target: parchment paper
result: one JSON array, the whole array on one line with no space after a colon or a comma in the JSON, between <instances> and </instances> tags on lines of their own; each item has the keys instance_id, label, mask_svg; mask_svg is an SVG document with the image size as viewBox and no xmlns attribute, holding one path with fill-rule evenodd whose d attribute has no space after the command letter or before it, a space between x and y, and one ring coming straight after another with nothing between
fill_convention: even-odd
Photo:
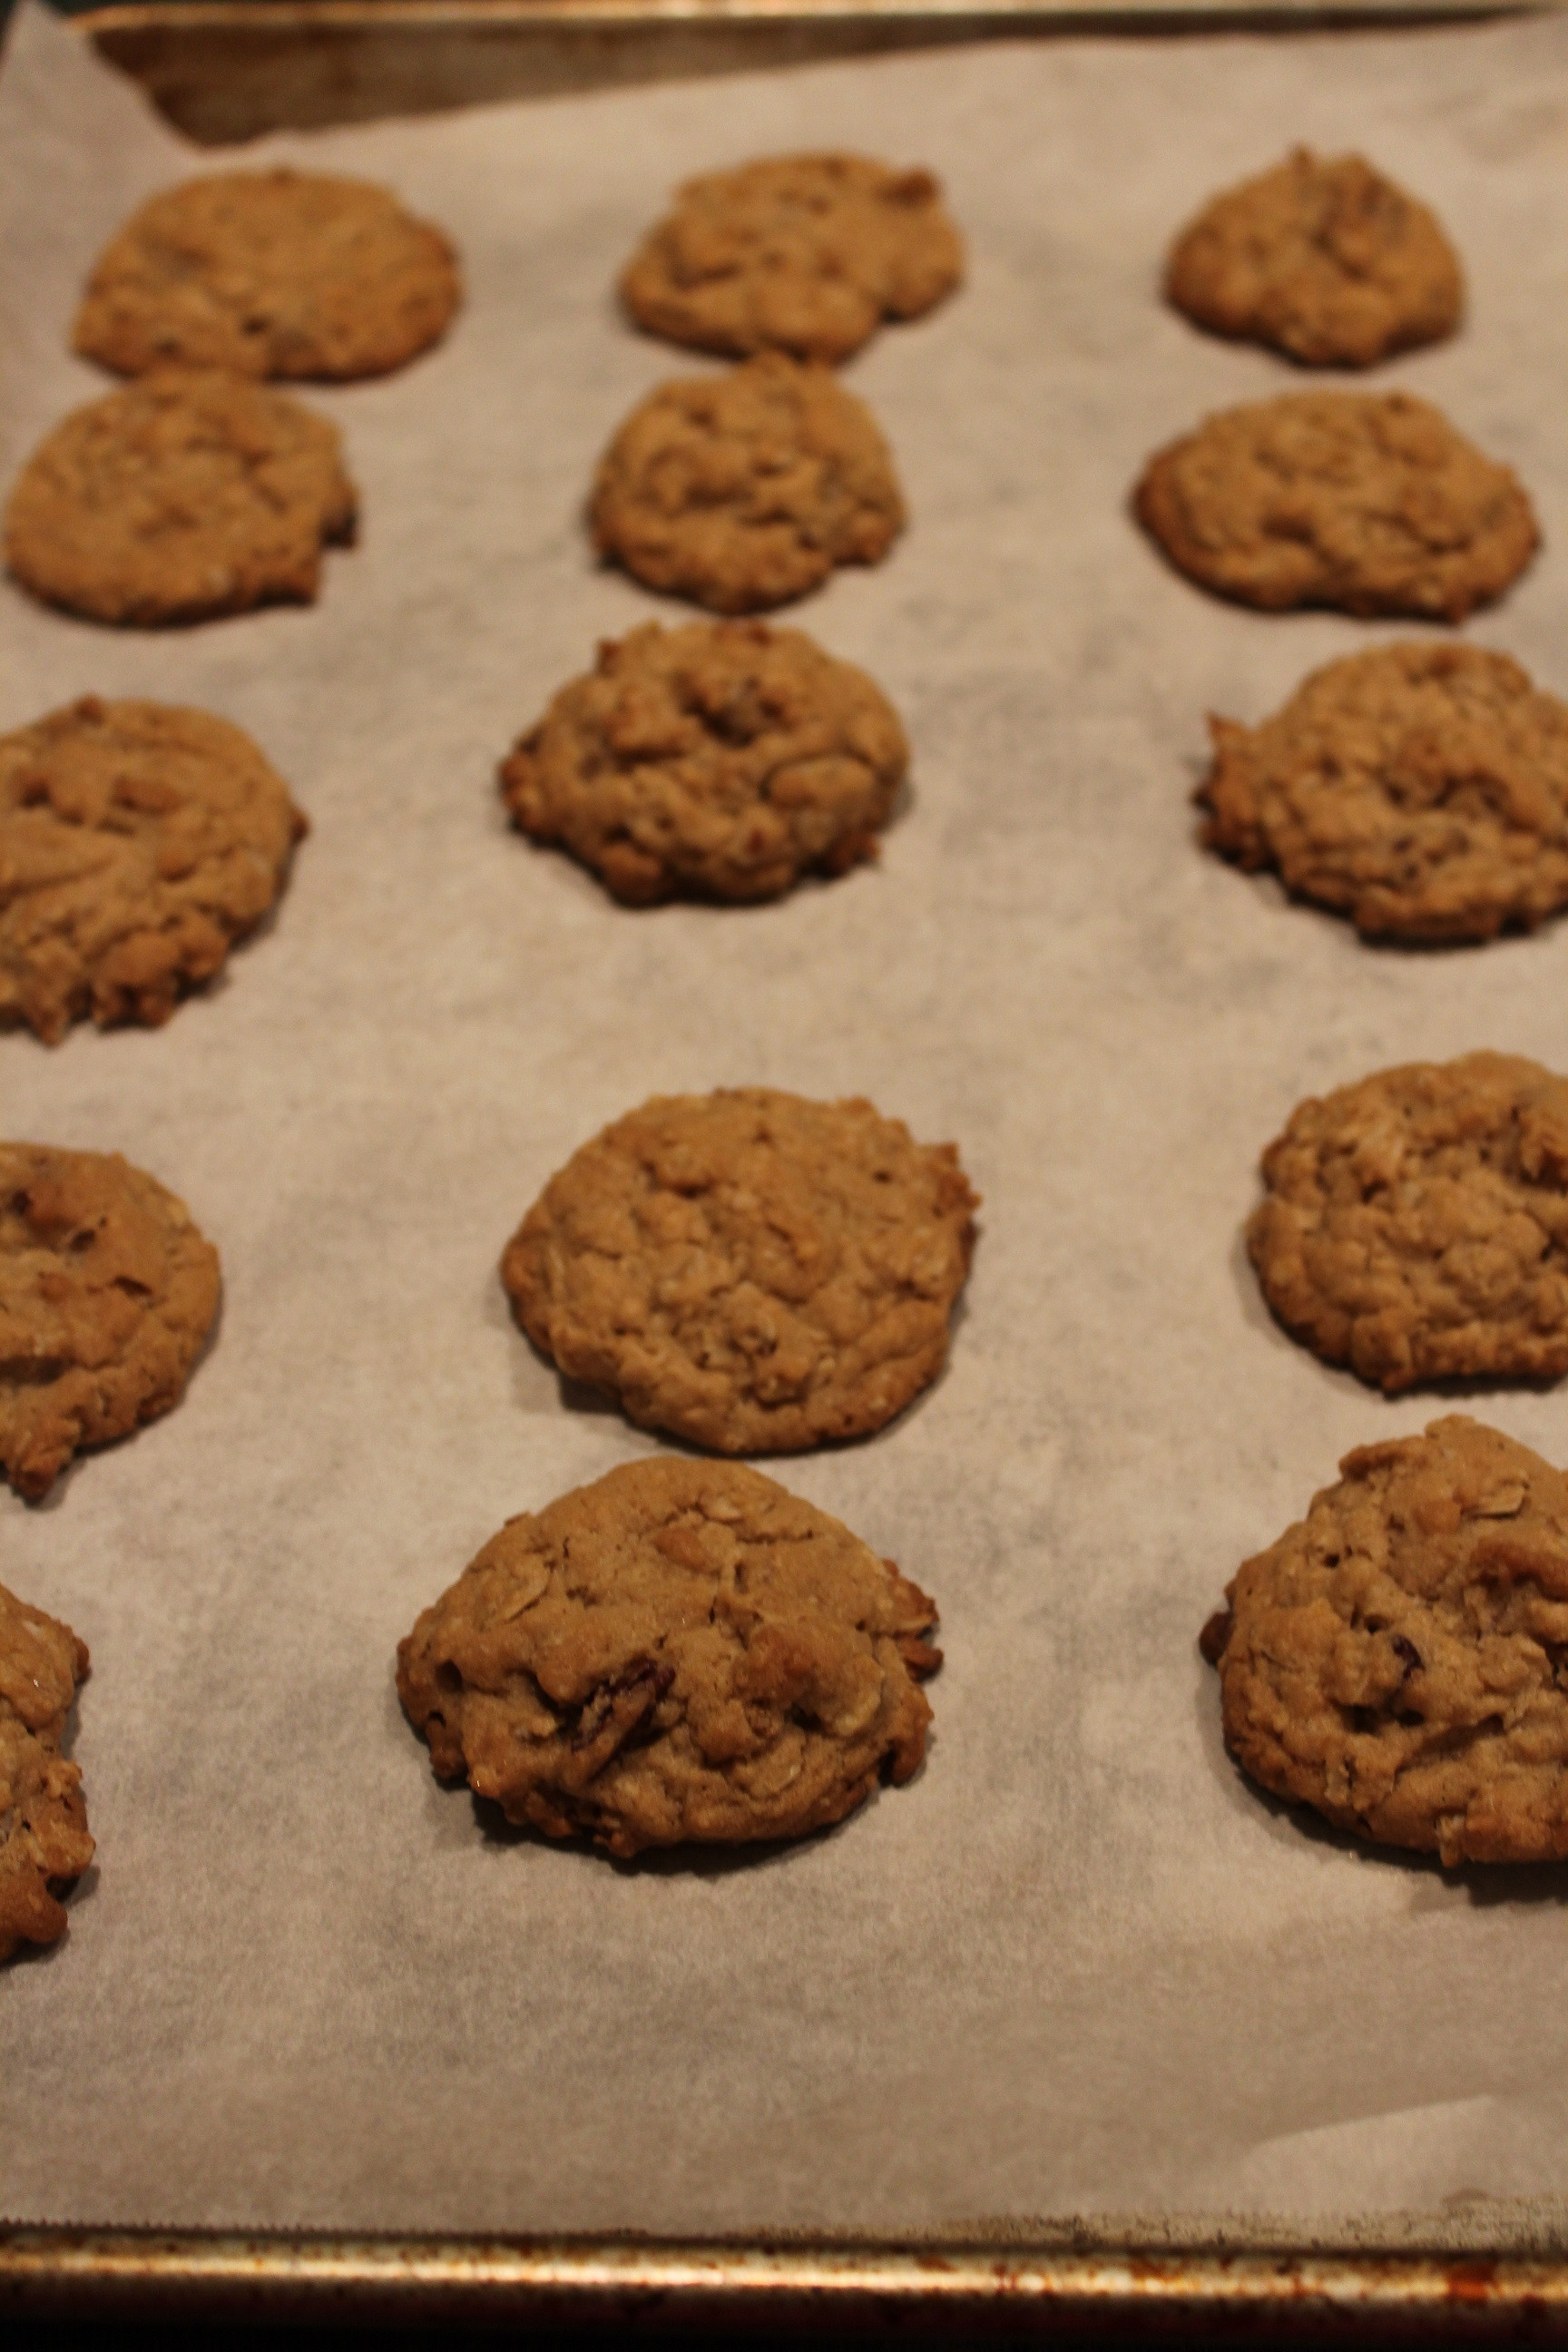
<instances>
[{"instance_id":1,"label":"parchment paper","mask_svg":"<svg viewBox=\"0 0 1568 2352\"><path fill-rule=\"evenodd\" d=\"M1444 1401L1386 1402L1292 1346L1263 1312L1237 1243L1261 1150L1299 1098L1395 1060L1496 1045L1563 1066L1568 931L1452 954L1384 953L1199 852L1189 804L1209 708L1254 720L1315 664L1388 634L1333 617L1258 617L1208 599L1162 566L1123 507L1144 454L1211 407L1300 383L1271 357L1204 339L1156 299L1162 250L1205 194L1300 140L1366 151L1438 206L1469 266L1471 315L1459 341L1387 368L1524 475L1546 535L1531 573L1468 632L1568 692L1568 26L1545 22L1393 36L998 46L456 115L269 143L261 151L385 178L461 244L469 300L446 348L384 383L307 395L342 423L364 508L361 547L330 556L321 604L160 635L96 629L0 590L0 725L15 726L86 689L205 703L254 732L315 821L274 926L162 1033L0 1037L4 1131L129 1154L183 1193L225 1259L222 1330L174 1414L76 1468L42 1509L0 1492L0 1570L92 1645L76 1743L100 1853L59 1948L0 1975L0 2212L86 2222L528 2230L928 2229L1139 2213L1190 2231L1262 2213L1330 2238L1370 2231L1557 2243L1568 2180L1565 1873L1456 1872L1368 1853L1258 1799L1226 1762L1195 1633L1237 1562L1295 1518L1351 1444L1421 1426ZM765 1857L627 1867L488 1829L465 1792L440 1790L392 1689L395 1642L502 1518L652 1447L615 1412L566 1397L510 1323L494 1269L504 1239L550 1172L605 1120L653 1092L749 1081L872 1098L927 1139L956 1138L987 1205L947 1376L878 1441L772 1466L938 1595L947 1652L926 1769L831 1834ZM696 362L637 336L613 307L614 271L679 174L757 152L843 143L936 168L971 244L968 286L928 321L885 333L847 372L895 448L913 520L893 554L789 614L886 684L913 734L913 793L879 866L760 910L619 910L574 866L508 833L493 763L604 635L681 612L593 563L579 510L595 454L637 395ZM197 162L59 25L25 6L0 84L5 477L61 412L102 386L64 347L79 281L130 203ZM1568 1456L1568 1394L1498 1392L1477 1409L1559 1462Z\"/></svg>"}]
</instances>

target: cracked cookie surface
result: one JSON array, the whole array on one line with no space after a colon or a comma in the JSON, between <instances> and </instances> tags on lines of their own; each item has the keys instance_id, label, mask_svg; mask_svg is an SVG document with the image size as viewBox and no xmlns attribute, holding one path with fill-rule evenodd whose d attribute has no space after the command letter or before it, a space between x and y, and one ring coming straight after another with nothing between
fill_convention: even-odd
<instances>
[{"instance_id":1,"label":"cracked cookie surface","mask_svg":"<svg viewBox=\"0 0 1568 2352\"><path fill-rule=\"evenodd\" d=\"M669 381L652 391L623 424L600 460L589 512L595 545L647 585L727 614L757 612L794 600L820 584L837 565L880 561L903 525L903 502L886 444L868 411L827 369L768 352L724 373Z\"/></svg>"},{"instance_id":2,"label":"cracked cookie surface","mask_svg":"<svg viewBox=\"0 0 1568 2352\"><path fill-rule=\"evenodd\" d=\"M460 285L454 250L440 231L409 215L389 192L371 183L280 168L205 175L160 193L138 208L96 262L75 322L75 350L123 374L139 375L160 366L220 368L248 376L331 380L374 376L395 369L441 337L459 303Z\"/></svg>"},{"instance_id":3,"label":"cracked cookie surface","mask_svg":"<svg viewBox=\"0 0 1568 2352\"><path fill-rule=\"evenodd\" d=\"M860 348L884 320L908 320L929 310L961 280L963 249L930 172L896 169L855 154L818 153L762 159L731 171L695 177L678 189L675 208L648 236L621 276L621 296L639 326L669 341L738 358L769 348L800 359L836 362Z\"/></svg>"},{"instance_id":4,"label":"cracked cookie surface","mask_svg":"<svg viewBox=\"0 0 1568 2352\"><path fill-rule=\"evenodd\" d=\"M1199 325L1225 336L1260 342L1306 365L1361 367L1453 333L1463 310L1463 280L1454 251L1432 212L1352 153L1330 160L1299 147L1281 163L1215 196L1177 238L1169 259L1165 289L1172 303Z\"/></svg>"},{"instance_id":5,"label":"cracked cookie surface","mask_svg":"<svg viewBox=\"0 0 1568 2352\"><path fill-rule=\"evenodd\" d=\"M68 1712L89 1664L88 1649L68 1626L25 1604L0 1584L0 1962L9 1958L23 1942L42 1945L57 1942L68 1923L59 1894L86 1869L93 1855L79 1768L59 1753Z\"/></svg>"},{"instance_id":6,"label":"cracked cookie surface","mask_svg":"<svg viewBox=\"0 0 1568 2352\"><path fill-rule=\"evenodd\" d=\"M1425 943L1487 940L1505 928L1532 929L1568 903L1568 705L1535 688L1522 667L1505 656L1466 645L1403 643L1335 662L1311 674L1279 711L1255 729L1213 718L1214 763L1197 798L1208 812L1204 842L1249 869L1276 866L1288 890L1348 916L1365 936Z\"/></svg>"},{"instance_id":7,"label":"cracked cookie surface","mask_svg":"<svg viewBox=\"0 0 1568 2352\"><path fill-rule=\"evenodd\" d=\"M864 672L829 656L804 634L752 622L643 627L601 648L595 671L569 682L501 767L501 792L517 825L537 842L563 844L626 904L648 905L686 890L739 902L776 897L809 869L837 874L874 855L908 761L908 746L896 712Z\"/></svg>"},{"instance_id":8,"label":"cracked cookie surface","mask_svg":"<svg viewBox=\"0 0 1568 2352\"><path fill-rule=\"evenodd\" d=\"M1337 1826L1369 1840L1437 1853L1444 1864L1538 1861L1568 1855L1568 1479L1527 1447L1466 1416L1436 1420L1423 1434L1358 1448L1341 1462L1341 1482L1315 1496L1307 1517L1237 1570L1224 1610L1204 1629L1203 1651L1221 1675L1225 1741L1244 1769L1275 1795L1307 1802Z\"/></svg>"},{"instance_id":9,"label":"cracked cookie surface","mask_svg":"<svg viewBox=\"0 0 1568 2352\"><path fill-rule=\"evenodd\" d=\"M1268 1304L1287 1330L1328 1362L1344 1365L1389 1393L1443 1378L1555 1378L1568 1369L1568 1082L1525 1058L1480 1052L1447 1063L1400 1065L1298 1108L1262 1160L1267 1196L1247 1223L1247 1247Z\"/></svg>"},{"instance_id":10,"label":"cracked cookie surface","mask_svg":"<svg viewBox=\"0 0 1568 2352\"><path fill-rule=\"evenodd\" d=\"M184 1203L151 1176L119 1157L24 1143L0 1143L0 1466L24 1497L39 1500L79 1449L108 1443L168 1411L179 1401L217 1311L220 1284L218 1254L196 1229Z\"/></svg>"},{"instance_id":11,"label":"cracked cookie surface","mask_svg":"<svg viewBox=\"0 0 1568 2352\"><path fill-rule=\"evenodd\" d=\"M156 703L86 698L0 740L0 1024L24 1020L47 1043L58 1042L73 1021L89 1014L100 1026L131 1020L156 1025L169 1017L185 989L210 979L274 904L307 823L258 747L236 727L206 712Z\"/></svg>"},{"instance_id":12,"label":"cracked cookie surface","mask_svg":"<svg viewBox=\"0 0 1568 2352\"><path fill-rule=\"evenodd\" d=\"M1267 611L1322 605L1363 617L1390 614L1456 621L1500 594L1526 566L1541 538L1530 500L1510 468L1488 459L1435 407L1405 393L1376 394L1326 391L1287 394L1215 414L1151 459L1133 496L1136 516L1180 572L1217 593Z\"/></svg>"},{"instance_id":13,"label":"cracked cookie surface","mask_svg":"<svg viewBox=\"0 0 1568 2352\"><path fill-rule=\"evenodd\" d=\"M551 1181L506 1248L500 1274L525 1332L569 1376L612 1392L633 1421L729 1454L796 1451L879 1429L935 1378L946 1356L951 1312L968 1272L978 1204L952 1145L922 1146L863 1099L823 1103L757 1087L650 1100L586 1143Z\"/></svg>"},{"instance_id":14,"label":"cracked cookie surface","mask_svg":"<svg viewBox=\"0 0 1568 2352\"><path fill-rule=\"evenodd\" d=\"M654 1459L626 1465L504 1526L398 1647L397 1688L409 1718L428 1740L435 1769L500 1805L509 1819L556 1836L584 1833L620 1858L657 1845L795 1838L838 1821L864 1801L882 1776L906 1781L922 1761L931 1709L916 1681L941 1663L926 1638L935 1623L935 1604L840 1523L743 1465Z\"/></svg>"},{"instance_id":15,"label":"cracked cookie surface","mask_svg":"<svg viewBox=\"0 0 1568 2352\"><path fill-rule=\"evenodd\" d=\"M44 440L16 480L5 515L5 560L16 579L46 602L111 625L153 626L214 617L279 601L312 602L318 593L323 544L353 539L356 495L343 467L337 428L283 394L226 373L167 371L152 374L68 415Z\"/></svg>"}]
</instances>

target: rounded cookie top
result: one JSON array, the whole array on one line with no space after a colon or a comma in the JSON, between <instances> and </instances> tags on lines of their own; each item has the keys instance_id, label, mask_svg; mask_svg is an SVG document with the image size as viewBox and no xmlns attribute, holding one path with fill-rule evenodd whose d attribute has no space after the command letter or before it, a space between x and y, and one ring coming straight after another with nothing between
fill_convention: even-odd
<instances>
[{"instance_id":1,"label":"rounded cookie top","mask_svg":"<svg viewBox=\"0 0 1568 2352\"><path fill-rule=\"evenodd\" d=\"M877 853L877 830L886 823L909 756L898 714L866 674L828 656L805 635L750 621L664 627L651 623L601 648L595 671L568 683L500 768L502 794L519 827L539 842L564 844L626 904L647 905L685 890L740 902L776 897L809 869L837 873Z\"/></svg>"},{"instance_id":2,"label":"rounded cookie top","mask_svg":"<svg viewBox=\"0 0 1568 2352\"><path fill-rule=\"evenodd\" d=\"M1252 869L1274 866L1291 892L1348 915L1365 936L1428 943L1489 940L1506 927L1531 929L1568 902L1568 706L1536 688L1510 657L1467 645L1401 643L1337 661L1311 674L1280 710L1256 729L1211 718L1215 761L1197 798L1208 809L1205 843Z\"/></svg>"},{"instance_id":3,"label":"rounded cookie top","mask_svg":"<svg viewBox=\"0 0 1568 2352\"><path fill-rule=\"evenodd\" d=\"M378 375L401 365L442 336L461 299L454 250L441 232L409 215L385 189L360 181L278 168L196 177L153 196L135 212L97 261L75 321L75 350L123 374L138 375L164 365L222 369L250 377L342 379Z\"/></svg>"},{"instance_id":4,"label":"rounded cookie top","mask_svg":"<svg viewBox=\"0 0 1568 2352\"><path fill-rule=\"evenodd\" d=\"M217 616L282 600L314 601L323 543L352 540L357 506L334 426L288 396L226 373L172 371L149 376L70 414L47 436L16 479L5 513L5 557L13 575L41 599L89 617L119 625L155 625Z\"/></svg>"},{"instance_id":5,"label":"rounded cookie top","mask_svg":"<svg viewBox=\"0 0 1568 2352\"><path fill-rule=\"evenodd\" d=\"M1169 258L1165 286L1170 301L1196 323L1222 335L1260 342L1308 365L1365 367L1400 351L1443 339L1455 330L1463 310L1463 280L1455 253L1433 214L1355 154L1323 159L1298 147L1282 163L1215 196L1177 238Z\"/></svg>"},{"instance_id":6,"label":"rounded cookie top","mask_svg":"<svg viewBox=\"0 0 1568 2352\"><path fill-rule=\"evenodd\" d=\"M1240 1569L1227 1592L1227 1608L1205 1629L1202 1646L1221 1675L1226 1742L1246 1770L1269 1791L1310 1804L1337 1826L1374 1842L1437 1852L1443 1863L1537 1861L1568 1855L1568 1699L1555 1665L1568 1631L1568 1479L1527 1447L1465 1416L1436 1420L1423 1435L1363 1446L1343 1458L1340 1483L1316 1495L1306 1518Z\"/></svg>"},{"instance_id":7,"label":"rounded cookie top","mask_svg":"<svg viewBox=\"0 0 1568 2352\"><path fill-rule=\"evenodd\" d=\"M1554 1377L1568 1370L1568 1082L1526 1059L1481 1051L1446 1064L1417 1063L1391 1068L1298 1108L1261 1162L1267 1195L1247 1223L1248 1250L1268 1304L1289 1332L1330 1363L1343 1364L1389 1393L1446 1377Z\"/></svg>"},{"instance_id":8,"label":"rounded cookie top","mask_svg":"<svg viewBox=\"0 0 1568 2352\"><path fill-rule=\"evenodd\" d=\"M0 1143L0 1467L26 1499L40 1500L76 1452L121 1436L177 1403L216 1314L220 1286L218 1254L196 1229L184 1203L152 1177L119 1157L22 1143Z\"/></svg>"},{"instance_id":9,"label":"rounded cookie top","mask_svg":"<svg viewBox=\"0 0 1568 2352\"><path fill-rule=\"evenodd\" d=\"M693 178L679 189L676 208L650 233L621 276L621 295L632 315L645 330L683 344L738 358L772 349L802 360L840 361L863 345L884 319L907 320L929 310L959 282L963 272L963 244L942 203L939 183L926 170L900 170L849 153L820 153L762 159L734 170Z\"/></svg>"},{"instance_id":10,"label":"rounded cookie top","mask_svg":"<svg viewBox=\"0 0 1568 2352\"><path fill-rule=\"evenodd\" d=\"M626 1465L503 1528L398 1646L398 1694L444 1778L460 1776L514 1821L559 1837L582 1832L620 1858L656 1845L795 1838L842 1819L869 1794L880 1775L906 1781L922 1760L931 1710L915 1680L941 1663L925 1638L935 1622L935 1604L837 1521L742 1465L651 1459Z\"/></svg>"},{"instance_id":11,"label":"rounded cookie top","mask_svg":"<svg viewBox=\"0 0 1568 2352\"><path fill-rule=\"evenodd\" d=\"M96 1849L88 1829L79 1769L59 1753L68 1711L89 1668L89 1652L68 1625L27 1606L0 1584L0 1962L8 1958L23 1942L42 1945L58 1940L68 1921L58 1894L86 1869Z\"/></svg>"},{"instance_id":12,"label":"rounded cookie top","mask_svg":"<svg viewBox=\"0 0 1568 2352\"><path fill-rule=\"evenodd\" d=\"M48 1043L58 1042L73 1021L89 1013L100 1026L129 1019L156 1025L168 1018L184 989L209 979L276 901L306 821L256 745L240 730L206 712L155 703L86 698L0 740L0 1024L23 1020Z\"/></svg>"},{"instance_id":13,"label":"rounded cookie top","mask_svg":"<svg viewBox=\"0 0 1568 2352\"><path fill-rule=\"evenodd\" d=\"M754 1087L650 1100L584 1146L545 1188L505 1250L501 1276L527 1335L569 1376L611 1391L634 1421L728 1454L795 1451L881 1428L937 1375L946 1355L950 1313L967 1274L977 1202L951 1145L922 1146L863 1099L824 1104Z\"/></svg>"},{"instance_id":14,"label":"rounded cookie top","mask_svg":"<svg viewBox=\"0 0 1568 2352\"><path fill-rule=\"evenodd\" d=\"M903 525L903 502L886 445L868 411L826 369L768 352L721 374L675 380L656 388L627 417L600 460L589 512L595 544L645 583L725 614L749 613L787 603L818 585L838 563L879 562Z\"/></svg>"},{"instance_id":15,"label":"rounded cookie top","mask_svg":"<svg viewBox=\"0 0 1568 2352\"><path fill-rule=\"evenodd\" d=\"M1486 458L1434 407L1410 394L1316 392L1289 394L1217 413L1151 459L1134 494L1137 517L1181 572L1216 593L1266 610L1325 605L1357 615L1404 614L1456 621L1500 593L1526 566L1541 536L1530 501L1511 469Z\"/></svg>"}]
</instances>

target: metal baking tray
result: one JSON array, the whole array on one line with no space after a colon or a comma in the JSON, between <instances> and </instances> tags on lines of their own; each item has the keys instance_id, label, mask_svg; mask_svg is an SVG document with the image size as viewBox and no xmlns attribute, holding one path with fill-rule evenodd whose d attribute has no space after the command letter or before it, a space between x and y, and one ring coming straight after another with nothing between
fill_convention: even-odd
<instances>
[{"instance_id":1,"label":"metal baking tray","mask_svg":"<svg viewBox=\"0 0 1568 2352\"><path fill-rule=\"evenodd\" d=\"M1568 2262L1424 2249L1329 2252L1288 2243L990 2241L675 2242L634 2236L598 2238L356 2236L16 2227L0 2222L0 2310L15 2315L411 2323L436 2319L555 2326L612 2319L651 2326L820 2328L1114 2335L1260 2328L1290 2340L1568 2339ZM209 147L233 144L265 132L995 37L1108 32L1131 37L1252 28L1288 34L1522 13L1479 0L995 0L980 8L964 0L123 0L74 16L79 36L135 80L182 133Z\"/></svg>"}]
</instances>

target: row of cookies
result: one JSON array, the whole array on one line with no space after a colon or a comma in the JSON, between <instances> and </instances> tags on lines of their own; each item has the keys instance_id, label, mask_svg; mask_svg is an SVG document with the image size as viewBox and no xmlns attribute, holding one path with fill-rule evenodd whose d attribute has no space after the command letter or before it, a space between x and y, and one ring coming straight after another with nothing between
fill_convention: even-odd
<instances>
[{"instance_id":1,"label":"row of cookies","mask_svg":"<svg viewBox=\"0 0 1568 2352\"><path fill-rule=\"evenodd\" d=\"M1568 1695L1558 1674L1568 1622L1568 1480L1527 1447L1465 1416L1448 1416L1420 1435L1355 1449L1301 1522L1239 1570L1199 1644L1220 1675L1226 1746L1255 1782L1364 1839L1436 1853L1443 1863L1534 1861L1568 1854ZM1300 1107L1262 1162L1267 1196L1247 1224L1247 1248L1275 1318L1315 1353L1393 1393L1446 1379L1553 1379L1568 1369L1568 1082L1520 1057L1484 1053L1385 1071ZM1328 665L1258 730L1214 719L1215 763L1199 792L1208 844L1249 867L1274 865L1289 890L1349 915L1364 935L1415 942L1474 940L1539 923L1568 898L1568 712L1503 655L1406 643ZM1266 610L1308 602L1458 620L1515 578L1540 540L1529 502L1508 469L1489 466L1426 406L1394 394L1379 404L1304 394L1222 415L1152 462L1135 496L1138 516L1190 577ZM1173 249L1167 282L1172 299L1225 332L1254 335L1307 363L1362 364L1452 331L1463 299L1457 264L1433 216L1352 158L1325 170L1300 153L1278 172L1220 198Z\"/></svg>"}]
</instances>

